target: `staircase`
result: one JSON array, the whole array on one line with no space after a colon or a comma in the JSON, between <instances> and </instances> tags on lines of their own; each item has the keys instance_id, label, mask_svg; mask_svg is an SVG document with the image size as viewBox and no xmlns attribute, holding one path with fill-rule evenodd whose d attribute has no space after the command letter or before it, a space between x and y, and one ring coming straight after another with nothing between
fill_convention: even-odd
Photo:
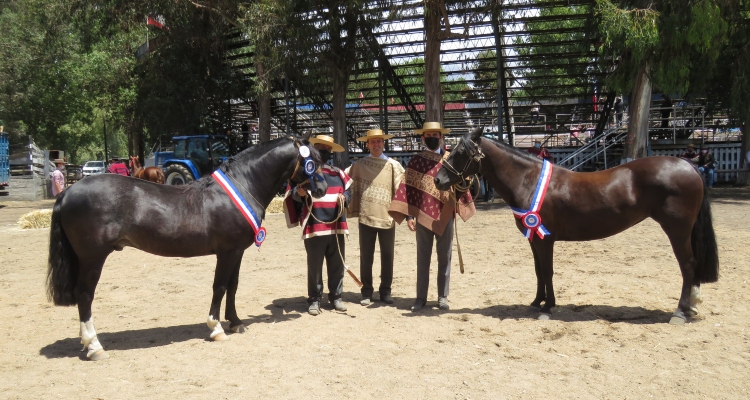
<instances>
[{"instance_id":1,"label":"staircase","mask_svg":"<svg viewBox=\"0 0 750 400\"><path fill-rule=\"evenodd\" d=\"M583 146L561 160L556 164L574 171L592 171L606 169L618 165L623 153L623 145L624 141L627 136L627 129L621 121L618 125L603 131L601 135L596 137Z\"/></svg>"}]
</instances>

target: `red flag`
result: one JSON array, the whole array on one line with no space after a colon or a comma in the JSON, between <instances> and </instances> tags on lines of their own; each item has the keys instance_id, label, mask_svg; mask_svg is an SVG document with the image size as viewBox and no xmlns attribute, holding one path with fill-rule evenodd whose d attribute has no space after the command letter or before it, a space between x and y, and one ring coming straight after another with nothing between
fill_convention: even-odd
<instances>
[{"instance_id":1,"label":"red flag","mask_svg":"<svg viewBox=\"0 0 750 400\"><path fill-rule=\"evenodd\" d=\"M359 97L361 99L364 97L362 92L360 92Z\"/></svg>"},{"instance_id":2,"label":"red flag","mask_svg":"<svg viewBox=\"0 0 750 400\"><path fill-rule=\"evenodd\" d=\"M164 29L164 23L162 22L160 22L156 19L149 15L148 17L147 15L147 25L151 25L154 26L159 29ZM163 21L163 18L160 19Z\"/></svg>"},{"instance_id":3,"label":"red flag","mask_svg":"<svg viewBox=\"0 0 750 400\"><path fill-rule=\"evenodd\" d=\"M391 101L392 106L394 103L395 105L395 100L392 96Z\"/></svg>"}]
</instances>

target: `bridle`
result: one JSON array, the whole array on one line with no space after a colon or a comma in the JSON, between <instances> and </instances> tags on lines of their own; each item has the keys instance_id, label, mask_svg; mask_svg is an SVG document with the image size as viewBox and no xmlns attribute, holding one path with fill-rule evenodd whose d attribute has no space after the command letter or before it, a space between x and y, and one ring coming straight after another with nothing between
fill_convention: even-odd
<instances>
[{"instance_id":1,"label":"bridle","mask_svg":"<svg viewBox=\"0 0 750 400\"><path fill-rule=\"evenodd\" d=\"M297 162L294 171L287 182L291 188L295 185L302 186L310 182L312 191L315 191L315 181L321 182L324 181L321 167L316 165L315 164L310 154L309 147L303 144L295 138L289 137L293 141L298 150ZM306 180L296 183L295 178L302 164L304 167L304 171L308 178Z\"/></svg>"},{"instance_id":2,"label":"bridle","mask_svg":"<svg viewBox=\"0 0 750 400\"><path fill-rule=\"evenodd\" d=\"M466 177L464 175L472 164L472 162L476 162L478 165L478 169L477 173L481 171L481 159L485 156L478 144L469 139L468 141L473 145L473 148L469 148L465 142L466 138L460 140L468 154L469 159L464 166L461 172L460 172L449 162L447 158L443 160L442 164L449 172L459 178L459 182L453 185L458 192L465 192L471 185L472 181L466 181ZM461 183L465 181L465 184Z\"/></svg>"}]
</instances>

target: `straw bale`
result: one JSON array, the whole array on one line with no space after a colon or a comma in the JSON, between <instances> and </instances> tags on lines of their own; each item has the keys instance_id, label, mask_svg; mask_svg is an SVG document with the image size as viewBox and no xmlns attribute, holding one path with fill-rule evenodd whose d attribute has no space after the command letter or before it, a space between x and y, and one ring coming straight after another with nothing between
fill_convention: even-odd
<instances>
[{"instance_id":1,"label":"straw bale","mask_svg":"<svg viewBox=\"0 0 750 400\"><path fill-rule=\"evenodd\" d=\"M42 210L35 210L25 214L20 217L17 223L21 229L35 229L48 228L50 227L52 210L50 209L44 209Z\"/></svg>"}]
</instances>

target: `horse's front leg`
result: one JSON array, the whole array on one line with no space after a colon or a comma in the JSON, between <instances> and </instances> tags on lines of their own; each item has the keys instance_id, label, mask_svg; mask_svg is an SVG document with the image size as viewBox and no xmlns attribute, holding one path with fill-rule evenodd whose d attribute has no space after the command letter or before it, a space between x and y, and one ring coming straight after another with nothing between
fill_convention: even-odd
<instances>
[{"instance_id":1,"label":"horse's front leg","mask_svg":"<svg viewBox=\"0 0 750 400\"><path fill-rule=\"evenodd\" d=\"M235 299L238 286L238 278L244 249L240 254L230 276L229 284L227 292L227 296L225 312L225 319L230 321L230 330L235 333L244 333L246 329L239 317L237 315Z\"/></svg>"},{"instance_id":2,"label":"horse's front leg","mask_svg":"<svg viewBox=\"0 0 750 400\"><path fill-rule=\"evenodd\" d=\"M530 243L534 261L535 271L536 276L537 280L537 289L536 296L530 306L535 312L541 310L541 303L545 300L546 294L539 259L536 249L532 241Z\"/></svg>"},{"instance_id":3,"label":"horse's front leg","mask_svg":"<svg viewBox=\"0 0 750 400\"><path fill-rule=\"evenodd\" d=\"M540 310L541 314L539 319L549 319L551 315L551 309L556 306L556 303L553 286L553 256L554 242L551 237L546 237L544 240L537 238L532 242L532 246L535 250L536 259L538 267L537 276L538 280L541 279L544 288L537 291L543 290L544 294L544 304Z\"/></svg>"},{"instance_id":4,"label":"horse's front leg","mask_svg":"<svg viewBox=\"0 0 750 400\"><path fill-rule=\"evenodd\" d=\"M225 293L229 287L230 279L236 266L240 263L243 251L233 251L229 252L217 252L217 263L213 286L213 295L207 323L208 326L211 331L210 338L215 341L222 341L228 339L220 323L220 306Z\"/></svg>"}]
</instances>

